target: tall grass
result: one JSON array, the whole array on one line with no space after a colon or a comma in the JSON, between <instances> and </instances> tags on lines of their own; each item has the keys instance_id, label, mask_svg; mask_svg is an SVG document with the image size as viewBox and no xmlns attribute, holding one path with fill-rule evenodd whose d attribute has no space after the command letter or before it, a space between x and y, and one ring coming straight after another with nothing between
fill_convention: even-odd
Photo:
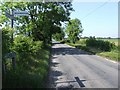
<instances>
[{"instance_id":1,"label":"tall grass","mask_svg":"<svg viewBox=\"0 0 120 90\"><path fill-rule=\"evenodd\" d=\"M12 71L12 68L8 70L7 71L6 75L4 75L3 82L3 88L40 88L45 87L45 82L46 84L45 80L47 76L48 70L48 66L49 54L50 56L49 50L41 50L43 51L39 51L38 58L34 57L31 55L29 59L30 61L31 62L25 65L26 66L22 65L17 65L15 72L13 69ZM44 56L43 54L41 59L40 57L41 57L41 53L44 53Z\"/></svg>"}]
</instances>

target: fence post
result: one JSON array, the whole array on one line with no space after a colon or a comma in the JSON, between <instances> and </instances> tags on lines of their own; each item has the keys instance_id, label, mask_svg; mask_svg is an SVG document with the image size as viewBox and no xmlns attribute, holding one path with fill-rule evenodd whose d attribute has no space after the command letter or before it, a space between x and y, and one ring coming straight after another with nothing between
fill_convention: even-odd
<instances>
[{"instance_id":1,"label":"fence post","mask_svg":"<svg viewBox=\"0 0 120 90\"><path fill-rule=\"evenodd\" d=\"M3 62L2 64L3 73L5 76L6 72L6 66Z\"/></svg>"},{"instance_id":2,"label":"fence post","mask_svg":"<svg viewBox=\"0 0 120 90\"><path fill-rule=\"evenodd\" d=\"M12 62L13 70L17 69L16 68L16 61L15 57L12 58Z\"/></svg>"},{"instance_id":3,"label":"fence post","mask_svg":"<svg viewBox=\"0 0 120 90\"><path fill-rule=\"evenodd\" d=\"M12 67L14 71L16 69L16 53L15 52L11 52L6 54L5 59L10 58L11 60ZM7 68L3 65L3 67L5 67L5 69ZM6 70L5 71L6 71Z\"/></svg>"}]
</instances>

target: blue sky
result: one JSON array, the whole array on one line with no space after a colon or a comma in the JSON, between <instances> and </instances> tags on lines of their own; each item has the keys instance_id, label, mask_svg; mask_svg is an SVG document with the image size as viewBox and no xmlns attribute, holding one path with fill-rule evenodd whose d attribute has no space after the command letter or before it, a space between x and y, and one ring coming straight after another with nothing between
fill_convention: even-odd
<instances>
[{"instance_id":1,"label":"blue sky","mask_svg":"<svg viewBox=\"0 0 120 90\"><path fill-rule=\"evenodd\" d=\"M82 25L84 30L82 36L86 36L90 37L88 36L104 37L118 37L118 3L116 2L106 2L108 3L104 2L73 2L73 7L75 11L71 13L71 19L79 18L77 19L81 20Z\"/></svg>"}]
</instances>

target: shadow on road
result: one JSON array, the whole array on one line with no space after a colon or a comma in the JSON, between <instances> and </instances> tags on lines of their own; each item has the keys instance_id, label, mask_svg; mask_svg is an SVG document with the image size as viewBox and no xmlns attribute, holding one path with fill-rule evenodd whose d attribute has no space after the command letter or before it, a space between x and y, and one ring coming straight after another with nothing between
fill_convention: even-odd
<instances>
[{"instance_id":1,"label":"shadow on road","mask_svg":"<svg viewBox=\"0 0 120 90\"><path fill-rule=\"evenodd\" d=\"M52 43L52 47L53 46L57 44L62 44L59 42L54 42L56 43Z\"/></svg>"},{"instance_id":2,"label":"shadow on road","mask_svg":"<svg viewBox=\"0 0 120 90\"><path fill-rule=\"evenodd\" d=\"M68 47L64 47L54 48L53 46L52 51L53 55L60 55L60 54L64 55L68 54L66 55L93 55L89 53L82 50L77 49L77 48Z\"/></svg>"},{"instance_id":3,"label":"shadow on road","mask_svg":"<svg viewBox=\"0 0 120 90\"><path fill-rule=\"evenodd\" d=\"M52 64L53 67L58 67L56 66L60 63L55 62L53 63Z\"/></svg>"},{"instance_id":4,"label":"shadow on road","mask_svg":"<svg viewBox=\"0 0 120 90\"><path fill-rule=\"evenodd\" d=\"M60 79L58 78L64 74L60 71L54 68L58 67L59 63L55 61L51 61L50 64L50 68L51 66L49 73L49 82L48 80L49 85L46 87L51 88L55 88L56 87L56 83L55 82ZM58 57L55 56L52 56L51 59L54 60Z\"/></svg>"},{"instance_id":5,"label":"shadow on road","mask_svg":"<svg viewBox=\"0 0 120 90\"><path fill-rule=\"evenodd\" d=\"M60 63L53 61L55 62L51 62L51 66L54 67L58 67L56 66ZM51 60L52 58L52 60L58 58L56 56L52 56Z\"/></svg>"},{"instance_id":6,"label":"shadow on road","mask_svg":"<svg viewBox=\"0 0 120 90\"><path fill-rule=\"evenodd\" d=\"M56 59L57 57L56 56L52 56L51 59Z\"/></svg>"},{"instance_id":7,"label":"shadow on road","mask_svg":"<svg viewBox=\"0 0 120 90\"><path fill-rule=\"evenodd\" d=\"M56 70L51 70L51 72L49 78L49 82L50 82L48 87L53 88L57 87L56 86L56 83L55 82L60 79L58 77L63 75L64 74L60 71Z\"/></svg>"},{"instance_id":8,"label":"shadow on road","mask_svg":"<svg viewBox=\"0 0 120 90\"><path fill-rule=\"evenodd\" d=\"M53 76L56 77L63 75L62 74L62 72L60 71L52 71Z\"/></svg>"}]
</instances>

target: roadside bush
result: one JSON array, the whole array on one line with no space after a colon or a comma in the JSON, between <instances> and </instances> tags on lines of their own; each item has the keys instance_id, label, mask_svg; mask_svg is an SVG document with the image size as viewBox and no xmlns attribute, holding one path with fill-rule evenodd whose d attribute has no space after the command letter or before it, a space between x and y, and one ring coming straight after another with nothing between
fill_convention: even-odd
<instances>
[{"instance_id":1,"label":"roadside bush","mask_svg":"<svg viewBox=\"0 0 120 90\"><path fill-rule=\"evenodd\" d=\"M86 40L86 46L92 47L105 51L111 51L114 47L115 49L115 45L114 44L109 42L109 41L98 40L97 41L95 37L90 37L90 38Z\"/></svg>"},{"instance_id":2,"label":"roadside bush","mask_svg":"<svg viewBox=\"0 0 120 90\"><path fill-rule=\"evenodd\" d=\"M70 43L70 40L67 39L64 41Z\"/></svg>"},{"instance_id":3,"label":"roadside bush","mask_svg":"<svg viewBox=\"0 0 120 90\"><path fill-rule=\"evenodd\" d=\"M87 51L89 51L89 48L85 47L87 46L78 45L74 47Z\"/></svg>"},{"instance_id":4,"label":"roadside bush","mask_svg":"<svg viewBox=\"0 0 120 90\"><path fill-rule=\"evenodd\" d=\"M33 56L37 55L37 54L42 48L43 43L40 41L33 41L30 37L22 36L24 35L20 35L15 38L14 39L14 44L12 48L13 51L16 52L17 58L17 63L25 64L26 66L26 63L29 63L31 59L30 60L31 56L30 58L31 54Z\"/></svg>"},{"instance_id":5,"label":"roadside bush","mask_svg":"<svg viewBox=\"0 0 120 90\"><path fill-rule=\"evenodd\" d=\"M77 44L81 44L79 45L85 46L86 44L86 39L80 39L80 40L75 43Z\"/></svg>"},{"instance_id":6,"label":"roadside bush","mask_svg":"<svg viewBox=\"0 0 120 90\"><path fill-rule=\"evenodd\" d=\"M65 42L65 40L61 40L60 43L64 44Z\"/></svg>"},{"instance_id":7,"label":"roadside bush","mask_svg":"<svg viewBox=\"0 0 120 90\"><path fill-rule=\"evenodd\" d=\"M11 40L11 35L13 31L11 28L7 27L6 27L2 29L2 51L1 49L2 53L2 66L5 68L2 68L3 79L4 79L4 75L6 72L7 71L6 68L7 65L6 65L8 62L5 57L7 54L11 52L11 45L12 47ZM9 65L10 66L10 62ZM10 60L9 59L9 61L10 61ZM9 68L10 68L11 67L9 67Z\"/></svg>"},{"instance_id":8,"label":"roadside bush","mask_svg":"<svg viewBox=\"0 0 120 90\"><path fill-rule=\"evenodd\" d=\"M41 41L33 41L32 38L24 36L25 35L20 35L16 37L15 36L12 48L13 51L16 52L17 57L16 58L16 67L15 71L11 69L7 70L7 72L4 79L3 80L3 88L12 87L13 88L37 88L44 87L45 85L45 80L47 76L48 70L48 61L50 53L49 50L45 49L43 49L43 42Z\"/></svg>"},{"instance_id":9,"label":"roadside bush","mask_svg":"<svg viewBox=\"0 0 120 90\"><path fill-rule=\"evenodd\" d=\"M31 54L35 54L33 53L37 54L39 51L40 50L43 48L43 42L41 41L35 41L33 42L32 40L31 48L30 52L31 50Z\"/></svg>"},{"instance_id":10,"label":"roadside bush","mask_svg":"<svg viewBox=\"0 0 120 90\"><path fill-rule=\"evenodd\" d=\"M8 28L3 28L2 31L2 57L3 55L2 59L5 55L6 54L9 52L10 52L11 44L11 35L12 29Z\"/></svg>"}]
</instances>

